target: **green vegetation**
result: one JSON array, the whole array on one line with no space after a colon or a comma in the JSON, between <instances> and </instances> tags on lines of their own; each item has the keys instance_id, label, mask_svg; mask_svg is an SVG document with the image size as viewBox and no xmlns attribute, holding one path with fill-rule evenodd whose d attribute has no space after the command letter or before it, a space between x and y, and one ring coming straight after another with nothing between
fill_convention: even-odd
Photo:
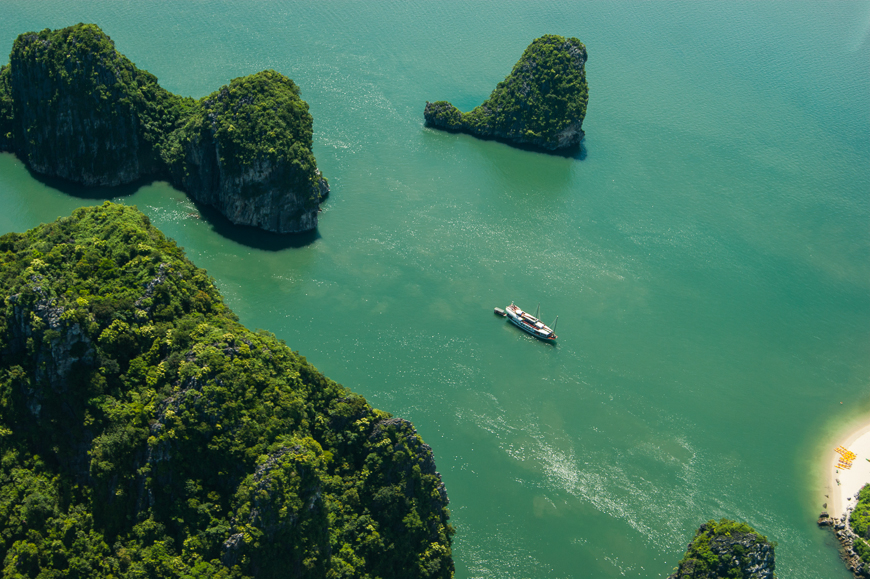
<instances>
[{"instance_id":1,"label":"green vegetation","mask_svg":"<svg viewBox=\"0 0 870 579\"><path fill-rule=\"evenodd\" d=\"M774 545L748 525L723 518L719 521L711 520L701 526L689 546L675 573L668 579L756 579L775 578Z\"/></svg>"},{"instance_id":2,"label":"green vegetation","mask_svg":"<svg viewBox=\"0 0 870 579\"><path fill-rule=\"evenodd\" d=\"M3 65L0 69L0 151L8 151L12 149L13 144L12 140L13 132L13 104L11 92L11 70L9 65Z\"/></svg>"},{"instance_id":3,"label":"green vegetation","mask_svg":"<svg viewBox=\"0 0 870 579\"><path fill-rule=\"evenodd\" d=\"M313 120L293 81L272 70L237 79L198 101L176 95L160 87L155 76L140 69L116 50L113 41L94 24L79 24L68 28L21 34L14 43L9 65L0 70L0 148L16 152L33 170L89 185L118 185L151 175L165 177L200 201L216 206L233 221L285 232L316 225L316 207L328 193L328 185L318 169L311 150Z\"/></svg>"},{"instance_id":4,"label":"green vegetation","mask_svg":"<svg viewBox=\"0 0 870 579\"><path fill-rule=\"evenodd\" d=\"M437 101L433 103L427 103L425 114L426 122L432 125L450 130L461 130L463 127L463 113L457 108L447 101Z\"/></svg>"},{"instance_id":5,"label":"green vegetation","mask_svg":"<svg viewBox=\"0 0 870 579\"><path fill-rule=\"evenodd\" d=\"M852 530L857 536L854 541L853 546L855 551L865 563L870 564L870 528L870 484L863 486L859 493L858 501L849 519L849 524Z\"/></svg>"},{"instance_id":6,"label":"green vegetation","mask_svg":"<svg viewBox=\"0 0 870 579\"><path fill-rule=\"evenodd\" d=\"M60 30L21 34L15 41L10 56L10 90L13 102L15 149L36 169L88 184L114 184L159 171L159 152L166 139L193 104L193 100L176 96L160 87L155 76L139 69L116 50L111 39L94 24L80 24Z\"/></svg>"},{"instance_id":7,"label":"green vegetation","mask_svg":"<svg viewBox=\"0 0 870 579\"><path fill-rule=\"evenodd\" d=\"M364 399L325 377L271 333L247 331L227 307L206 272L197 268L137 210L108 202L21 234L0 236L0 436L0 561L4 577L138 578L325 577L329 578L452 577L453 568L446 496L430 452L408 422L371 408Z\"/></svg>"},{"instance_id":8,"label":"green vegetation","mask_svg":"<svg viewBox=\"0 0 870 579\"><path fill-rule=\"evenodd\" d=\"M450 130L459 130L482 136L493 136L533 144L552 149L577 145L584 134L581 129L588 102L588 87L585 76L586 48L578 39L546 34L531 43L506 79L498 84L488 100L470 112L462 113L447 101L428 102L424 114L428 124Z\"/></svg>"},{"instance_id":9,"label":"green vegetation","mask_svg":"<svg viewBox=\"0 0 870 579\"><path fill-rule=\"evenodd\" d=\"M311 150L313 142L312 118L296 83L271 69L250 76L234 79L231 83L199 101L181 129L170 135L169 143L160 152L177 180L189 188L196 188L196 178L208 178L198 173L203 167L196 155L190 155L191 151L218 149L221 155L219 162L225 179L242 181L239 192L246 197L253 197L264 192L274 183L291 183L293 189L309 193L306 201L309 206L316 206L321 200L319 185L322 178ZM240 179L248 171L262 169L267 166L276 168L270 174L268 182Z\"/></svg>"}]
</instances>

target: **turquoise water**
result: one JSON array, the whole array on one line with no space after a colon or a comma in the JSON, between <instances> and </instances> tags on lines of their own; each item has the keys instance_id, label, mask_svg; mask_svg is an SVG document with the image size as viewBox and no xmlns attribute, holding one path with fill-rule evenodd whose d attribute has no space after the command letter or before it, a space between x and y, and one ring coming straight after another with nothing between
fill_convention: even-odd
<instances>
[{"instance_id":1,"label":"turquoise water","mask_svg":"<svg viewBox=\"0 0 870 579\"><path fill-rule=\"evenodd\" d=\"M67 2L4 2L0 8L0 53L22 32L88 21L101 25L122 52L176 93L200 97L234 77L273 67L298 82L315 118L315 155L332 188L317 234L288 240L232 227L163 182L90 192L36 179L12 155L0 155L0 232L21 231L107 197L138 206L210 273L246 326L271 330L333 378L367 397L376 406L412 420L433 450L450 494L458 578L666 577L701 521L724 516L744 520L776 541L780 578L848 578L830 536L814 528L823 499L820 465L837 429L870 411L870 3L813 3L338 2ZM575 158L549 156L422 127L424 101L446 99L467 110L484 100L533 38L545 33L576 36L587 44L590 97L583 153ZM558 322L559 346L540 343L490 313L512 301Z\"/></svg>"}]
</instances>

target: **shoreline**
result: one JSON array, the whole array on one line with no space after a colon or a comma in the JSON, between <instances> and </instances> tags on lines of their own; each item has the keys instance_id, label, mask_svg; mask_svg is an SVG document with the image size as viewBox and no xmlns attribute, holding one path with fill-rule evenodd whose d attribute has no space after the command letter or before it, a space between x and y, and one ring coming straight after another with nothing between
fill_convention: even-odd
<instances>
[{"instance_id":1,"label":"shoreline","mask_svg":"<svg viewBox=\"0 0 870 579\"><path fill-rule=\"evenodd\" d=\"M853 497L865 484L870 483L870 463L865 459L870 459L870 417L865 419L849 429L842 432L832 439L832 445L826 451L827 457L824 464L827 471L825 482L828 506L827 511L833 519L839 519L855 502ZM838 446L842 446L856 454L851 469L845 470L835 468L841 456L833 450ZM840 485L836 484L839 478Z\"/></svg>"}]
</instances>

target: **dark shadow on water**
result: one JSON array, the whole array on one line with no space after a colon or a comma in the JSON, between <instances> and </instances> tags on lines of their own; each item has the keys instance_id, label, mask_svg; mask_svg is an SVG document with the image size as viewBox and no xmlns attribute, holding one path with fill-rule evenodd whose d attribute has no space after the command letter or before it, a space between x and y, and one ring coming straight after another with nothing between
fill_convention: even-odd
<instances>
[{"instance_id":1,"label":"dark shadow on water","mask_svg":"<svg viewBox=\"0 0 870 579\"><path fill-rule=\"evenodd\" d=\"M556 157L571 158L578 160L584 160L587 155L582 139L579 144L565 149L555 150L551 150L525 143L519 143L498 137L483 137L466 133L470 136L481 140L498 142L523 151L544 154Z\"/></svg>"},{"instance_id":2,"label":"dark shadow on water","mask_svg":"<svg viewBox=\"0 0 870 579\"><path fill-rule=\"evenodd\" d=\"M77 183L55 176L50 176L35 172L25 162L25 167L32 178L45 186L55 189L73 197L85 200L108 200L114 198L131 196L141 188L159 180L157 177L144 177L130 183L116 186L89 186Z\"/></svg>"},{"instance_id":3,"label":"dark shadow on water","mask_svg":"<svg viewBox=\"0 0 870 579\"><path fill-rule=\"evenodd\" d=\"M233 224L229 219L213 207L193 201L195 206L204 221L208 223L212 230L231 241L256 249L268 251L279 251L290 248L301 248L312 244L322 237L317 229L312 231L292 234L280 234L267 231L251 226Z\"/></svg>"},{"instance_id":4,"label":"dark shadow on water","mask_svg":"<svg viewBox=\"0 0 870 579\"><path fill-rule=\"evenodd\" d=\"M269 251L279 251L284 249L305 247L320 239L318 230L295 234L279 234L262 230L256 227L233 224L215 208L196 202L191 199L203 220L207 222L213 231L230 240L249 247ZM76 198L84 200L100 201L133 195L141 188L162 179L156 176L142 178L131 183L112 187L106 186L87 186L58 177L45 175L34 171L25 164L31 177L44 185Z\"/></svg>"},{"instance_id":5,"label":"dark shadow on water","mask_svg":"<svg viewBox=\"0 0 870 579\"><path fill-rule=\"evenodd\" d=\"M460 130L456 130L424 124L425 127L453 134L462 134L477 139L485 141L495 141L509 146L513 148L525 151L544 154L558 157L571 158L582 161L587 157L587 151L584 144L585 137L578 145L567 148L558 150L552 150L526 143L519 143L512 140L494 136L483 136Z\"/></svg>"}]
</instances>

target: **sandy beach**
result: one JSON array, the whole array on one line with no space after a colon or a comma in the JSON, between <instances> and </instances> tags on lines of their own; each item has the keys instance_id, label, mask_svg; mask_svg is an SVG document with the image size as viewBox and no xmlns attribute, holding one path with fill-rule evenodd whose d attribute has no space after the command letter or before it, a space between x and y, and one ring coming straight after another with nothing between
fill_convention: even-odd
<instances>
[{"instance_id":1,"label":"sandy beach","mask_svg":"<svg viewBox=\"0 0 870 579\"><path fill-rule=\"evenodd\" d=\"M826 467L828 471L827 486L829 490L828 511L832 517L839 518L847 509L855 504L854 496L865 484L870 483L870 452L870 422L865 422L833 441L826 462ZM838 446L842 446L857 455L853 462L851 469L840 469L836 468L840 455L833 450Z\"/></svg>"}]
</instances>

